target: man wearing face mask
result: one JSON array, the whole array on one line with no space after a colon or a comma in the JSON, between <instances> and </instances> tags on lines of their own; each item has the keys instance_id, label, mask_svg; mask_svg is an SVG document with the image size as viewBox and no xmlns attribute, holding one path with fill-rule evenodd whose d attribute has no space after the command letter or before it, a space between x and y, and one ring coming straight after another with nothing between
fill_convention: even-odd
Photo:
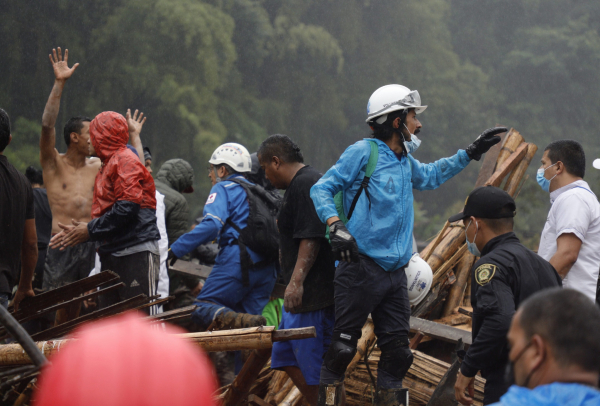
<instances>
[{"instance_id":1,"label":"man wearing face mask","mask_svg":"<svg viewBox=\"0 0 600 406\"><path fill-rule=\"evenodd\" d=\"M495 406L507 406L528 405L532 406L555 405L588 406L600 404L600 393L598 389L600 357L600 310L583 294L571 289L550 289L536 294L525 301L514 316L508 335L510 347L509 359L511 363L511 370L515 383Z\"/></svg>"},{"instance_id":2,"label":"man wearing face mask","mask_svg":"<svg viewBox=\"0 0 600 406\"><path fill-rule=\"evenodd\" d=\"M559 140L553 142L546 147L541 161L542 165L538 171L537 180L543 190L550 193L551 208L541 236L538 254L552 264L563 280L563 286L580 291L592 300L596 300L596 294L600 263L600 205L597 198L583 178L585 174L585 154L581 145L574 140Z\"/></svg>"},{"instance_id":3,"label":"man wearing face mask","mask_svg":"<svg viewBox=\"0 0 600 406\"><path fill-rule=\"evenodd\" d=\"M516 205L511 196L501 189L493 186L486 186L475 189L467 198L463 211L451 217L449 222L463 221L468 249L475 256L481 257L472 267L472 291L473 319L472 330L473 342L464 356L455 386L456 399L463 405L470 405L473 401L473 386L475 376L479 370L486 381L484 392L484 404L496 403L507 390L511 382L505 382L504 376L508 358L508 351L506 337L512 317L521 302L534 293L543 289L562 286L560 278L552 266L546 261L532 251L523 246L513 231L513 218L516 213ZM468 389L469 397L464 393Z\"/></svg>"},{"instance_id":4,"label":"man wearing face mask","mask_svg":"<svg viewBox=\"0 0 600 406\"><path fill-rule=\"evenodd\" d=\"M335 323L331 343L321 368L318 405L337 405L343 400L343 382L345 371L357 350L357 342L366 319L371 313L382 354L378 367L377 387L375 393L375 405L408 405L408 390L402 387L402 381L412 362L412 353L408 347L410 310L405 269L412 255L412 236L414 220L412 189L423 190L435 189L465 168L472 159L477 160L501 139L495 135L508 130L502 127L487 130L464 150L459 150L454 156L423 165L412 156L421 143L416 136L422 126L416 116L427 108L421 104L419 93L400 85L387 85L376 90L369 99L366 121L372 131L372 137L359 141L347 148L338 161L311 189L311 194L318 216L328 226L333 255L341 262L336 270L334 282L335 298Z\"/></svg>"}]
</instances>

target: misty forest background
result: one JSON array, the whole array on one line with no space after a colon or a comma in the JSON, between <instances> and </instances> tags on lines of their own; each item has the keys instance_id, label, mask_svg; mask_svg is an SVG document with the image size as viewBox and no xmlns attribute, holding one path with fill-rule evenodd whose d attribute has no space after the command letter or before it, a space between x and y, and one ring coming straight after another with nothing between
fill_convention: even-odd
<instances>
[{"instance_id":1,"label":"misty forest background","mask_svg":"<svg viewBox=\"0 0 600 406\"><path fill-rule=\"evenodd\" d=\"M201 210L211 185L206 175L207 159L215 147L226 141L240 142L253 152L267 135L284 132L301 146L307 163L325 172L348 145L369 135L365 121L367 100L376 87L396 82L418 90L428 110L421 115L423 144L414 157L426 163L463 149L484 129L499 124L518 129L526 140L540 146L518 199L517 233L530 247L536 248L549 206L548 195L540 190L534 178L544 147L553 139L574 138L583 144L587 155L587 180L596 193L600 193L600 174L590 164L600 153L597 133L600 125L600 1L536 0L96 0L92 1L52 0L33 2L0 0L2 12L0 82L0 106L8 111L13 123L13 142L5 151L11 162L23 171L31 163L39 168L39 138L42 112L54 80L48 56L53 47L69 48L69 65L79 61L80 66L66 86L57 126L57 149L66 151L61 129L68 118L77 115L94 116L105 109L125 113L127 108L140 109L149 117L142 134L144 144L152 149L155 174L164 161L180 156L194 166L196 193L187 196L195 218ZM481 163L473 162L466 170L436 191L416 192L416 237L422 241L437 233L448 215L460 210L467 194L472 190Z\"/></svg>"}]
</instances>

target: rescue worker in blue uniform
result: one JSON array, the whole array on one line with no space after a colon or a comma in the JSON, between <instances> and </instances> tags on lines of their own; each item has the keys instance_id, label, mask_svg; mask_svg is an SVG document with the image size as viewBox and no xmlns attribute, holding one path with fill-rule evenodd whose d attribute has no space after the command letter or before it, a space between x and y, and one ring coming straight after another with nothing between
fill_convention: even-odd
<instances>
[{"instance_id":1,"label":"rescue worker in blue uniform","mask_svg":"<svg viewBox=\"0 0 600 406\"><path fill-rule=\"evenodd\" d=\"M335 295L335 324L331 344L322 364L318 405L337 405L344 401L343 381L345 370L355 354L362 327L370 313L381 351L375 396L375 405L408 405L408 389L402 389L402 380L414 360L408 344L410 310L405 269L412 255L412 237L414 218L412 189L423 190L435 189L465 168L472 159L477 160L501 139L495 135L505 132L506 128L488 129L464 150L459 150L454 156L423 165L411 155L421 143L416 136L422 126L416 115L424 111L418 92L399 85L387 85L376 90L370 98L367 108L367 123L373 131L373 137L359 141L347 148L338 161L311 189L311 197L321 220L328 225L331 244L335 256L341 261L336 271L334 283ZM373 142L378 150L377 164L369 180L364 177ZM343 215L338 213L333 197L343 191ZM346 225L340 218L345 216L350 218ZM359 199L354 199L360 189Z\"/></svg>"},{"instance_id":2,"label":"rescue worker in blue uniform","mask_svg":"<svg viewBox=\"0 0 600 406\"><path fill-rule=\"evenodd\" d=\"M196 325L199 332L209 329L230 329L266 325L266 319L260 314L268 301L276 281L277 273L274 261L270 263L246 246L248 254L254 264L262 263L244 273L240 260L240 248L237 242L239 234L229 222L233 222L240 230L246 228L249 212L248 196L241 186L230 179L241 179L247 182L242 174L251 171L251 156L243 145L232 143L226 143L217 148L211 157L209 173L213 186L204 208L202 221L191 231L183 235L171 245L169 253L170 263L201 245L217 239L220 250L212 270L196 300L198 306L192 314L192 320ZM244 275L248 278L245 282Z\"/></svg>"}]
</instances>

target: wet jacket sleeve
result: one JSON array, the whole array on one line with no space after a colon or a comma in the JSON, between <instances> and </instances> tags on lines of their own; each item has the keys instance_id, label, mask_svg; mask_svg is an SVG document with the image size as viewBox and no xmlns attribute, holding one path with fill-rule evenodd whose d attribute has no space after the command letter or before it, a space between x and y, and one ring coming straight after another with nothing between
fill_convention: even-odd
<instances>
[{"instance_id":1,"label":"wet jacket sleeve","mask_svg":"<svg viewBox=\"0 0 600 406\"><path fill-rule=\"evenodd\" d=\"M98 218L94 219L88 223L87 227L91 242L92 241L100 241L112 238L121 232L131 224L134 223L140 210L140 205L136 203L125 200L118 200L108 211Z\"/></svg>"},{"instance_id":2,"label":"wet jacket sleeve","mask_svg":"<svg viewBox=\"0 0 600 406\"><path fill-rule=\"evenodd\" d=\"M219 234L225 223L229 217L228 200L225 188L218 184L212 188L203 211L204 216L201 222L191 231L183 235L171 245L171 250L177 257L181 257L194 249L200 245L214 240Z\"/></svg>"},{"instance_id":3,"label":"wet jacket sleeve","mask_svg":"<svg viewBox=\"0 0 600 406\"><path fill-rule=\"evenodd\" d=\"M483 322L461 365L461 373L467 377L474 377L478 371L497 366L507 345L506 337L509 329L512 317L515 312L515 300L509 284L503 280L502 275L496 275L491 281L484 285L479 287L476 294L477 304L474 310L474 317L482 318Z\"/></svg>"},{"instance_id":4,"label":"wet jacket sleeve","mask_svg":"<svg viewBox=\"0 0 600 406\"><path fill-rule=\"evenodd\" d=\"M469 164L470 160L465 150L459 150L454 156L440 159L432 163L427 164L423 164L410 155L407 155L411 161L413 188L419 190L428 190L435 189L460 172Z\"/></svg>"},{"instance_id":5,"label":"wet jacket sleeve","mask_svg":"<svg viewBox=\"0 0 600 406\"><path fill-rule=\"evenodd\" d=\"M310 195L314 203L317 214L324 224L330 217L338 216L333 197L340 191L348 189L353 183L362 169L367 164L370 154L370 145L367 141L355 143L346 149L334 166L330 168L316 184L311 188Z\"/></svg>"}]
</instances>

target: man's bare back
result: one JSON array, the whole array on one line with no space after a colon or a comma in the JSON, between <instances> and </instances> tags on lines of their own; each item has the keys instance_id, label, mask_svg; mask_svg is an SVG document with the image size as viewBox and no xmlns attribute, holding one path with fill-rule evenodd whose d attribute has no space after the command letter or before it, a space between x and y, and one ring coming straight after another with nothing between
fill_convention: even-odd
<instances>
[{"instance_id":1,"label":"man's bare back","mask_svg":"<svg viewBox=\"0 0 600 406\"><path fill-rule=\"evenodd\" d=\"M72 68L68 68L68 50L65 50L64 60L60 48L57 53L55 49L50 57L55 76L55 83L45 108L42 120L42 132L40 140L40 159L50 207L52 212L52 233L59 233L61 229L57 223L71 224L72 220L87 222L91 221L91 211L94 181L101 164L99 158L88 158L89 119L81 118L70 120L71 128L67 138L68 149L65 154L60 154L55 147L56 135L55 126L60 104L60 99L66 82L77 68L77 63Z\"/></svg>"}]
</instances>

